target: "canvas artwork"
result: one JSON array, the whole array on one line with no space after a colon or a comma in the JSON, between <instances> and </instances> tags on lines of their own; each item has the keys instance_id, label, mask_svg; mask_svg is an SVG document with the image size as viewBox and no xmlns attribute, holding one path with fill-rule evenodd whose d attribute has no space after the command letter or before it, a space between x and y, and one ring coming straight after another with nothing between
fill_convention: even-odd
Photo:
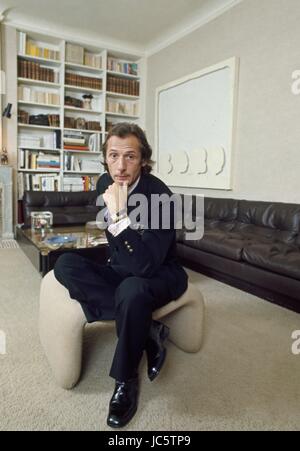
<instances>
[{"instance_id":1,"label":"canvas artwork","mask_svg":"<svg viewBox=\"0 0 300 451\"><path fill-rule=\"evenodd\" d=\"M233 155L233 148L235 121L235 111L237 84L237 69L238 63L236 58L232 58L223 62L168 84L157 90L156 117L156 137L157 171L160 177L168 184L172 186L223 189L228 190L232 188L231 171L231 166Z\"/></svg>"}]
</instances>

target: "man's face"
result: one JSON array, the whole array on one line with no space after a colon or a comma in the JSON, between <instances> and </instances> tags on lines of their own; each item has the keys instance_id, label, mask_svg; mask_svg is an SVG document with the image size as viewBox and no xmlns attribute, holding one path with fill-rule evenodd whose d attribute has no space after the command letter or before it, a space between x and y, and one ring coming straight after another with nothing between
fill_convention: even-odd
<instances>
[{"instance_id":1,"label":"man's face","mask_svg":"<svg viewBox=\"0 0 300 451\"><path fill-rule=\"evenodd\" d=\"M129 187L137 180L141 173L141 170L145 163L142 161L140 148L138 139L134 135L130 135L124 138L120 138L116 136L113 136L109 139L107 144L106 161L110 175L114 181L120 185L126 183Z\"/></svg>"}]
</instances>

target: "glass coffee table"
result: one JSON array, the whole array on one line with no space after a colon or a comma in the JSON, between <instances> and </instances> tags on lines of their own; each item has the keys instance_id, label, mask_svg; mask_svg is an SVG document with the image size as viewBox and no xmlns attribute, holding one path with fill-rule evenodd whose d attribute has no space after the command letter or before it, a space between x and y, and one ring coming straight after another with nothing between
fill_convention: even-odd
<instances>
[{"instance_id":1,"label":"glass coffee table","mask_svg":"<svg viewBox=\"0 0 300 451\"><path fill-rule=\"evenodd\" d=\"M98 263L105 264L108 257L108 246L106 237L104 231L97 228L90 228L82 226L55 227L49 231L43 233L34 231L29 228L17 228L17 239L21 248L33 264L43 276L53 269L55 263L59 256L66 252L74 252L92 260Z\"/></svg>"}]
</instances>

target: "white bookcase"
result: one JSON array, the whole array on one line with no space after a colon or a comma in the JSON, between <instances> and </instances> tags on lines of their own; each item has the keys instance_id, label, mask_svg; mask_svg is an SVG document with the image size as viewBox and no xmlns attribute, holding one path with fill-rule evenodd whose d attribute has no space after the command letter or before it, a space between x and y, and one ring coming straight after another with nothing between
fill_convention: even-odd
<instances>
[{"instance_id":1,"label":"white bookcase","mask_svg":"<svg viewBox=\"0 0 300 451\"><path fill-rule=\"evenodd\" d=\"M18 94L18 199L22 198L24 190L59 190L74 191L94 189L98 177L103 171L101 160L101 148L110 127L117 122L128 121L141 124L141 78L139 57L115 53L104 48L83 45L50 36L42 35L32 32L17 31L18 53L17 51L18 76L17 80Z\"/></svg>"}]
</instances>

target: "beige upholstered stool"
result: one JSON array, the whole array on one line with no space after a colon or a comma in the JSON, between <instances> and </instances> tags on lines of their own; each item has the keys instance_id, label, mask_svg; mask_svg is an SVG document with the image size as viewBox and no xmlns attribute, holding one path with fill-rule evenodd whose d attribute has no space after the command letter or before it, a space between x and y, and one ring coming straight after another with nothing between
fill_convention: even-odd
<instances>
[{"instance_id":1,"label":"beige upholstered stool","mask_svg":"<svg viewBox=\"0 0 300 451\"><path fill-rule=\"evenodd\" d=\"M77 301L71 299L68 290L56 280L53 270L44 277L41 284L40 299L39 332L42 345L53 372L56 380L61 387L68 389L72 388L77 382L80 376L81 368L83 332L87 321L80 305ZM170 340L181 349L187 352L197 352L201 346L203 326L204 306L202 295L194 285L189 284L188 288L181 298L166 305L153 313L153 319L164 317L164 323L170 327ZM103 324L114 323L111 321L98 321Z\"/></svg>"}]
</instances>

